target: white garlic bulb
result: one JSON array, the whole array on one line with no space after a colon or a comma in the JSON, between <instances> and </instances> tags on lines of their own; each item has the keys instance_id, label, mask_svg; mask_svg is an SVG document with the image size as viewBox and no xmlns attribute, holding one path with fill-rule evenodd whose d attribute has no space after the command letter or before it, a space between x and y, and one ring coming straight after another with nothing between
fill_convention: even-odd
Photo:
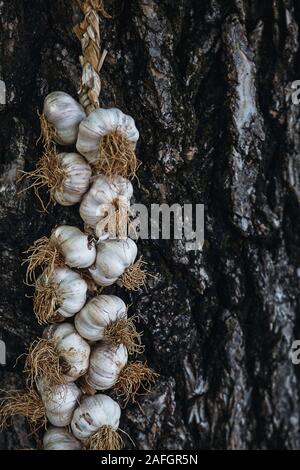
<instances>
[{"instance_id":1,"label":"white garlic bulb","mask_svg":"<svg viewBox=\"0 0 300 470\"><path fill-rule=\"evenodd\" d=\"M104 339L106 328L113 322L122 318L127 318L127 311L126 304L118 297L114 295L99 295L91 299L75 317L75 326L79 334L84 338L91 341L98 341Z\"/></svg>"},{"instance_id":2,"label":"white garlic bulb","mask_svg":"<svg viewBox=\"0 0 300 470\"><path fill-rule=\"evenodd\" d=\"M72 434L65 429L56 427L49 427L43 437L43 449L48 451L65 450L81 450L82 446L81 442L76 439Z\"/></svg>"},{"instance_id":3,"label":"white garlic bulb","mask_svg":"<svg viewBox=\"0 0 300 470\"><path fill-rule=\"evenodd\" d=\"M80 440L85 440L89 438L104 426L110 426L114 431L118 430L121 413L120 406L111 397L101 394L96 394L95 396L83 397L79 406L75 409L71 424L72 431L75 437Z\"/></svg>"},{"instance_id":4,"label":"white garlic bulb","mask_svg":"<svg viewBox=\"0 0 300 470\"><path fill-rule=\"evenodd\" d=\"M87 284L78 273L66 267L56 267L50 275L44 273L38 278L36 286L36 293L34 299L34 308L36 316L41 323L53 321L71 317L81 310L86 301L87 291Z\"/></svg>"},{"instance_id":5,"label":"white garlic bulb","mask_svg":"<svg viewBox=\"0 0 300 470\"><path fill-rule=\"evenodd\" d=\"M45 339L53 340L55 344L55 349L60 359L63 363L63 371L62 378L65 383L69 382L73 382L86 373L89 365L90 349L89 345L76 331L74 326L69 323L64 323L57 325L52 325L46 328L43 335Z\"/></svg>"},{"instance_id":6,"label":"white garlic bulb","mask_svg":"<svg viewBox=\"0 0 300 470\"><path fill-rule=\"evenodd\" d=\"M75 383L64 384L50 387L45 380L38 380L37 387L45 407L46 415L48 419L53 426L62 427L68 426L71 422L74 411L79 402L82 393Z\"/></svg>"},{"instance_id":7,"label":"white garlic bulb","mask_svg":"<svg viewBox=\"0 0 300 470\"><path fill-rule=\"evenodd\" d=\"M96 251L95 244L89 241L88 236L76 227L65 225L61 225L52 232L50 240L58 249L63 256L66 264L72 268L86 268L90 266L94 263L96 256Z\"/></svg>"},{"instance_id":8,"label":"white garlic bulb","mask_svg":"<svg viewBox=\"0 0 300 470\"><path fill-rule=\"evenodd\" d=\"M127 234L128 213L130 204L130 200L133 194L133 187L129 180L120 176L109 178L101 174L100 176L96 177L89 191L83 198L80 207L80 216L87 225L96 230L96 234L98 238L103 238L107 220L110 216L114 216L114 223L112 223L113 231L115 232L121 229L117 226L116 213L119 213L120 217L120 223L122 223L121 216L124 223L124 230ZM116 238L116 233L111 234ZM110 233L106 236L109 237Z\"/></svg>"},{"instance_id":9,"label":"white garlic bulb","mask_svg":"<svg viewBox=\"0 0 300 470\"><path fill-rule=\"evenodd\" d=\"M82 106L73 98L68 93L57 91L49 94L44 100L43 113L46 119L55 129L55 141L61 145L71 145L75 143L78 135L79 124L86 116Z\"/></svg>"},{"instance_id":10,"label":"white garlic bulb","mask_svg":"<svg viewBox=\"0 0 300 470\"><path fill-rule=\"evenodd\" d=\"M103 137L114 132L117 132L125 136L127 140L135 146L139 137L139 133L135 125L134 119L116 108L105 109L100 108L91 113L80 123L78 137L76 146L79 153L86 157L89 162L93 163L97 161L99 157L99 148L101 140Z\"/></svg>"},{"instance_id":11,"label":"white garlic bulb","mask_svg":"<svg viewBox=\"0 0 300 470\"><path fill-rule=\"evenodd\" d=\"M105 343L102 343L97 345L92 349L88 371L85 377L87 384L97 390L107 390L113 387L118 380L121 371L127 363L128 359L128 355L127 350L123 344L116 346L110 346Z\"/></svg>"},{"instance_id":12,"label":"white garlic bulb","mask_svg":"<svg viewBox=\"0 0 300 470\"><path fill-rule=\"evenodd\" d=\"M57 155L59 168L64 174L61 185L54 190L53 196L56 202L64 206L70 206L80 202L83 196L88 191L91 174L91 169L89 165L82 156L76 153L61 153Z\"/></svg>"},{"instance_id":13,"label":"white garlic bulb","mask_svg":"<svg viewBox=\"0 0 300 470\"><path fill-rule=\"evenodd\" d=\"M107 286L111 285L119 279L128 267L134 264L137 254L137 245L133 240L129 238L125 240L107 240L102 242L97 245L97 253L95 265L90 268L89 271L94 281L101 286Z\"/></svg>"}]
</instances>

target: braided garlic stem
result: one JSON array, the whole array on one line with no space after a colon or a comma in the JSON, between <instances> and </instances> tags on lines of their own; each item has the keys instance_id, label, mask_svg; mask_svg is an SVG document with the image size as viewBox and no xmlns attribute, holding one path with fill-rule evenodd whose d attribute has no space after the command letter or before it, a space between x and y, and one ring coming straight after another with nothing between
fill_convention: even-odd
<instances>
[{"instance_id":1,"label":"braided garlic stem","mask_svg":"<svg viewBox=\"0 0 300 470\"><path fill-rule=\"evenodd\" d=\"M82 72L81 85L79 93L79 100L88 115L97 108L99 108L99 97L101 89L101 82L99 74L107 53L106 49L101 53L100 18L99 14L106 18L111 18L104 9L102 0L76 0L85 16L82 22L75 26L74 31L76 35L81 42L82 50L82 56L80 56L80 62L83 70Z\"/></svg>"}]
</instances>

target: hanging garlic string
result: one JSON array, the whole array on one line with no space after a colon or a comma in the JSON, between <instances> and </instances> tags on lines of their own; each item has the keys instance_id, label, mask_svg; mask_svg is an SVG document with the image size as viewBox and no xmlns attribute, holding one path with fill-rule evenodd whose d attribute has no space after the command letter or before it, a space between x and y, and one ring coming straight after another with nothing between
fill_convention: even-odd
<instances>
[{"instance_id":1,"label":"hanging garlic string","mask_svg":"<svg viewBox=\"0 0 300 470\"><path fill-rule=\"evenodd\" d=\"M81 86L79 93L79 101L84 108L87 114L89 114L99 107L99 97L101 89L101 80L99 74L107 53L106 49L101 52L100 19L99 15L108 18L112 17L105 11L102 0L77 0L78 4L85 16L84 20L74 27L74 31L81 43L82 49L82 56L80 56L80 61L82 68Z\"/></svg>"}]
</instances>

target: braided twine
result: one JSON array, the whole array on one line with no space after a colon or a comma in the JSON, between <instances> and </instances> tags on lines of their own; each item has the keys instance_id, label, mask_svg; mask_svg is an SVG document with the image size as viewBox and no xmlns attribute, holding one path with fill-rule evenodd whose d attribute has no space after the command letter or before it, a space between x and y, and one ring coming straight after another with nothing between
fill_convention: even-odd
<instances>
[{"instance_id":1,"label":"braided twine","mask_svg":"<svg viewBox=\"0 0 300 470\"><path fill-rule=\"evenodd\" d=\"M80 57L80 61L82 68L82 72L81 85L79 93L79 101L84 108L87 114L89 114L99 107L99 98L101 87L100 71L107 54L106 50L101 51L100 16L107 18L112 17L105 11L102 0L76 0L84 15L84 19L74 27L74 32L81 43L82 49L82 54Z\"/></svg>"}]
</instances>

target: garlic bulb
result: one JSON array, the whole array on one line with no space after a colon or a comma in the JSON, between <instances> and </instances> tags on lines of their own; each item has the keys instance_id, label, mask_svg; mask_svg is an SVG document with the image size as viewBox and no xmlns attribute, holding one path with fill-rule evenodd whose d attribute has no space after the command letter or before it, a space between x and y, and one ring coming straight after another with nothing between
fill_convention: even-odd
<instances>
[{"instance_id":1,"label":"garlic bulb","mask_svg":"<svg viewBox=\"0 0 300 470\"><path fill-rule=\"evenodd\" d=\"M80 206L80 216L87 225L96 230L97 238L113 236L116 238L120 231L127 233L128 213L131 198L133 194L133 188L130 181L120 176L116 176L111 178L102 175L96 177L90 189L83 199ZM108 223L108 231L112 226L112 233L108 232L108 235L104 231Z\"/></svg>"},{"instance_id":2,"label":"garlic bulb","mask_svg":"<svg viewBox=\"0 0 300 470\"><path fill-rule=\"evenodd\" d=\"M62 380L64 383L73 382L86 373L89 365L90 349L89 345L76 331L74 326L69 323L64 323L57 325L52 325L46 328L43 335L48 340L53 340L59 361L61 365L62 371L61 370Z\"/></svg>"},{"instance_id":3,"label":"garlic bulb","mask_svg":"<svg viewBox=\"0 0 300 470\"><path fill-rule=\"evenodd\" d=\"M46 414L48 419L53 426L62 427L68 426L71 422L74 411L81 397L81 392L75 383L64 384L50 387L45 380L39 380L37 386L45 407Z\"/></svg>"},{"instance_id":4,"label":"garlic bulb","mask_svg":"<svg viewBox=\"0 0 300 470\"><path fill-rule=\"evenodd\" d=\"M80 202L83 196L88 191L91 174L91 169L88 163L84 159L83 157L76 153L61 153L57 155L58 162L58 166L62 176L60 185L54 187L53 197L55 201L64 206L70 206Z\"/></svg>"},{"instance_id":5,"label":"garlic bulb","mask_svg":"<svg viewBox=\"0 0 300 470\"><path fill-rule=\"evenodd\" d=\"M46 271L37 279L34 297L34 312L40 324L45 323L59 321L65 318L71 317L82 309L86 302L87 290L87 284L78 273L66 267L56 267L49 276Z\"/></svg>"},{"instance_id":6,"label":"garlic bulb","mask_svg":"<svg viewBox=\"0 0 300 470\"><path fill-rule=\"evenodd\" d=\"M144 283L145 279L145 274L140 268L141 261L134 264L137 254L137 247L134 241L129 238L125 240L107 240L102 242L97 245L97 254L95 264L89 270L90 273L95 283L101 286L110 286L120 278L120 282L128 289L135 289Z\"/></svg>"},{"instance_id":7,"label":"garlic bulb","mask_svg":"<svg viewBox=\"0 0 300 470\"><path fill-rule=\"evenodd\" d=\"M105 109L99 108L94 111L80 123L78 137L76 146L78 151L91 163L95 163L99 157L99 148L101 140L106 135L117 132L125 136L127 140L135 146L136 142L138 141L139 133L135 125L133 118L116 108Z\"/></svg>"},{"instance_id":8,"label":"garlic bulb","mask_svg":"<svg viewBox=\"0 0 300 470\"><path fill-rule=\"evenodd\" d=\"M103 342L93 347L90 357L90 363L87 373L84 377L85 385L88 390L107 390L113 387L117 395L122 398L125 405L130 399L134 400L140 389L149 392L151 386L155 381L157 374L143 362L138 361L127 363L128 359L128 353L126 347L122 344L115 346Z\"/></svg>"},{"instance_id":9,"label":"garlic bulb","mask_svg":"<svg viewBox=\"0 0 300 470\"><path fill-rule=\"evenodd\" d=\"M75 317L75 326L79 334L84 338L91 341L96 341L103 340L105 336L105 331L110 324L120 319L127 317L127 311L126 304L118 297L114 295L99 295L91 299Z\"/></svg>"},{"instance_id":10,"label":"garlic bulb","mask_svg":"<svg viewBox=\"0 0 300 470\"><path fill-rule=\"evenodd\" d=\"M49 427L43 437L43 449L48 451L65 450L82 450L82 444L69 432L65 429L56 427Z\"/></svg>"},{"instance_id":11,"label":"garlic bulb","mask_svg":"<svg viewBox=\"0 0 300 470\"><path fill-rule=\"evenodd\" d=\"M121 411L120 406L110 397L102 394L98 394L90 397L85 396L81 401L79 407L75 409L71 424L71 428L73 433L76 438L84 442L91 449L96 450L114 450L122 448L122 440L117 433L119 426Z\"/></svg>"},{"instance_id":12,"label":"garlic bulb","mask_svg":"<svg viewBox=\"0 0 300 470\"><path fill-rule=\"evenodd\" d=\"M52 273L55 266L62 266L65 264L70 267L82 269L90 266L94 263L96 256L95 242L89 240L89 237L76 227L66 225L62 225L54 229L50 238L44 237L38 240L27 250L28 256L27 261L28 265L26 278L27 282L36 280L36 270L41 267L44 268L48 276Z\"/></svg>"},{"instance_id":13,"label":"garlic bulb","mask_svg":"<svg viewBox=\"0 0 300 470\"><path fill-rule=\"evenodd\" d=\"M85 117L85 113L81 105L68 94L66 92L51 92L44 100L43 113L47 123L54 128L54 140L61 145L71 145L75 143L78 135L79 124ZM43 132L49 132L44 126Z\"/></svg>"},{"instance_id":14,"label":"garlic bulb","mask_svg":"<svg viewBox=\"0 0 300 470\"><path fill-rule=\"evenodd\" d=\"M127 350L123 344L116 346L109 346L105 343L101 343L93 348L90 358L90 362L87 374L85 379L89 386L94 388L96 390L107 390L113 387L117 382L121 371L127 363L128 359L128 355Z\"/></svg>"},{"instance_id":15,"label":"garlic bulb","mask_svg":"<svg viewBox=\"0 0 300 470\"><path fill-rule=\"evenodd\" d=\"M65 225L61 225L54 230L51 235L50 240L63 256L66 264L72 268L86 268L92 265L96 257L96 249L94 243L89 242L88 236L76 227Z\"/></svg>"}]
</instances>

